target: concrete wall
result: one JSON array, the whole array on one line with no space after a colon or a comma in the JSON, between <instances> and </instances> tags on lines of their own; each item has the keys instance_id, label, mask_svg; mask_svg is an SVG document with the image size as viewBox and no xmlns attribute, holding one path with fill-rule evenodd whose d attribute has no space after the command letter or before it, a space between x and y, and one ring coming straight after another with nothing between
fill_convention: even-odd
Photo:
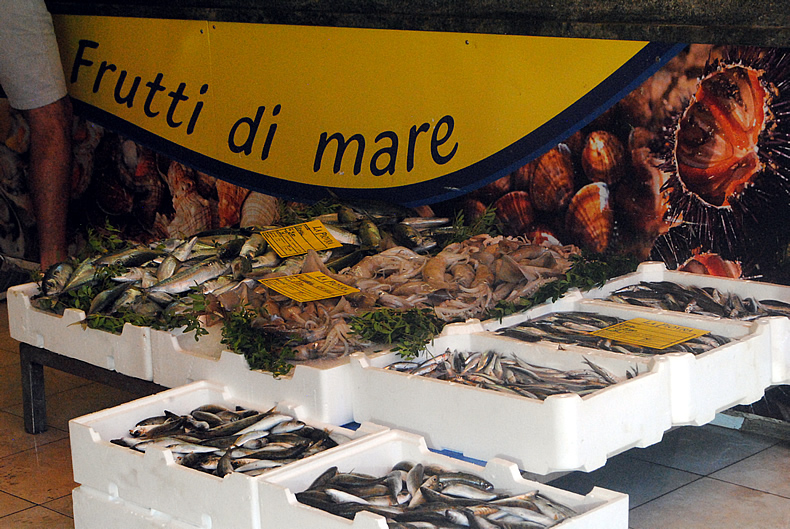
<instances>
[{"instance_id":1,"label":"concrete wall","mask_svg":"<svg viewBox=\"0 0 790 529\"><path fill-rule=\"evenodd\" d=\"M725 0L713 1L691 0L531 0L527 1L505 0L266 0L125 0L49 0L47 4L53 13L198 19L241 22L314 25L535 35L674 42L754 45L790 47L790 3L786 0Z\"/></svg>"}]
</instances>

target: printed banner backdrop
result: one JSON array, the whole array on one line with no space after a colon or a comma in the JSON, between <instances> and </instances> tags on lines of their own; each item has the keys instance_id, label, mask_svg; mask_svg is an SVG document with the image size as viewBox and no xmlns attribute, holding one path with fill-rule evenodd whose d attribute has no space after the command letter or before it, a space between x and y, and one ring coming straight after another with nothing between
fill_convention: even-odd
<instances>
[{"instance_id":1,"label":"printed banner backdrop","mask_svg":"<svg viewBox=\"0 0 790 529\"><path fill-rule=\"evenodd\" d=\"M384 191L396 201L414 206L456 197L519 168L595 118L683 48L676 46L639 42L513 36L99 17L62 16L54 18L69 89L83 115L216 177L253 189L299 200L327 198L327 188L344 197L378 197ZM146 35L144 53L139 49L142 35Z\"/></svg>"}]
</instances>

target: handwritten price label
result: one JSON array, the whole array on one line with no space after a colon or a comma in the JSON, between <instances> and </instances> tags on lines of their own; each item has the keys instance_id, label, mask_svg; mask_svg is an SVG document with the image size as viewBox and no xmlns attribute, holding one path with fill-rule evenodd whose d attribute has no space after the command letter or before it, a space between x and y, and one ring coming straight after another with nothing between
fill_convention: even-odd
<instances>
[{"instance_id":1,"label":"handwritten price label","mask_svg":"<svg viewBox=\"0 0 790 529\"><path fill-rule=\"evenodd\" d=\"M661 350L706 334L710 331L708 331L661 322L640 318L636 318L610 326L589 334L634 345L650 347Z\"/></svg>"},{"instance_id":2,"label":"handwritten price label","mask_svg":"<svg viewBox=\"0 0 790 529\"><path fill-rule=\"evenodd\" d=\"M269 288L294 300L300 302L314 301L336 297L358 292L359 290L333 279L321 272L306 273L260 280L260 282Z\"/></svg>"},{"instance_id":3,"label":"handwritten price label","mask_svg":"<svg viewBox=\"0 0 790 529\"><path fill-rule=\"evenodd\" d=\"M332 236L320 220L314 220L304 223L262 232L262 236L281 258L304 254L311 249L318 251L341 247L341 243Z\"/></svg>"}]
</instances>

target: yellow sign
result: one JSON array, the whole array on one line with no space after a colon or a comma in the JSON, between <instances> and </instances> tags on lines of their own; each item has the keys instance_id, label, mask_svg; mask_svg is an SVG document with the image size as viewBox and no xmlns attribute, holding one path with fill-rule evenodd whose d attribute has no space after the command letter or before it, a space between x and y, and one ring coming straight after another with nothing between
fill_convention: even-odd
<instances>
[{"instance_id":1,"label":"yellow sign","mask_svg":"<svg viewBox=\"0 0 790 529\"><path fill-rule=\"evenodd\" d=\"M635 345L649 347L661 350L706 334L710 331L708 331L661 322L640 318L637 318L622 322L589 334Z\"/></svg>"},{"instance_id":2,"label":"yellow sign","mask_svg":"<svg viewBox=\"0 0 790 529\"><path fill-rule=\"evenodd\" d=\"M304 223L262 232L262 236L281 258L307 253L311 249L320 251L343 246L329 232L320 220L315 220Z\"/></svg>"},{"instance_id":3,"label":"yellow sign","mask_svg":"<svg viewBox=\"0 0 790 529\"><path fill-rule=\"evenodd\" d=\"M404 203L426 196L456 194L499 172L512 170L536 152L547 149L601 112L637 77L667 61L670 47L642 42L477 34L67 15L54 16L68 88L80 113L217 177L261 191L300 198L326 196L325 188L352 190L399 189L385 200Z\"/></svg>"},{"instance_id":4,"label":"yellow sign","mask_svg":"<svg viewBox=\"0 0 790 529\"><path fill-rule=\"evenodd\" d=\"M305 302L331 298L359 292L356 288L341 283L320 272L306 273L267 279L259 280L265 286L298 302Z\"/></svg>"}]
</instances>

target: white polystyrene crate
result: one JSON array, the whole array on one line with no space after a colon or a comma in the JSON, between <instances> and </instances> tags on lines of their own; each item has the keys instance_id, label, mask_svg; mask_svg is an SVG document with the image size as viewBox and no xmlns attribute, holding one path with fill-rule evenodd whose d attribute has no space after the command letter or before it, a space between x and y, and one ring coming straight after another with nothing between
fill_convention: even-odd
<instances>
[{"instance_id":1,"label":"white polystyrene crate","mask_svg":"<svg viewBox=\"0 0 790 529\"><path fill-rule=\"evenodd\" d=\"M780 285L750 280L730 278L670 270L668 270L664 262L642 262L635 272L610 279L603 286L582 292L584 298L599 298L607 296L618 289L644 281L650 282L669 281L683 285L691 285L703 288L712 287L724 292L734 293L744 298L752 297L758 300L763 299L774 299L790 303L790 286Z\"/></svg>"},{"instance_id":2,"label":"white polystyrene crate","mask_svg":"<svg viewBox=\"0 0 790 529\"><path fill-rule=\"evenodd\" d=\"M362 511L352 521L300 503L294 494L305 490L315 478L330 467L337 466L340 472L355 472L374 475L384 475L397 463L405 460L426 465L438 465L450 471L465 471L480 475L492 483L496 489L516 494L537 490L551 499L562 503L575 510L578 514L553 527L560 529L626 529L628 525L628 497L623 494L596 487L586 497L522 478L516 464L500 459L491 459L484 467L429 451L422 437L401 431L392 430L375 437L339 448L331 453L326 452L296 463L287 469L279 469L265 475L259 485L260 505L266 507L261 516L262 526L280 529L320 528L325 529L387 529L386 520L382 516ZM501 437L492 433L490 443L497 444Z\"/></svg>"},{"instance_id":3,"label":"white polystyrene crate","mask_svg":"<svg viewBox=\"0 0 790 529\"><path fill-rule=\"evenodd\" d=\"M462 351L495 351L504 355L516 355L530 363L564 370L586 368L585 355L620 378L636 367L640 375L583 397L573 394L556 395L540 400L384 369L389 364L400 359L393 353L376 356L352 355L355 419L407 430L424 436L432 448L458 451L471 458L485 460L501 457L517 463L523 470L542 475L557 471L583 470L590 471L604 465L607 458L635 446L644 447L658 442L672 425L668 364L660 359L606 356L593 358L593 354L581 353L579 349L557 350L556 346L531 344L485 332L444 336L433 341L428 354L441 354L447 349Z\"/></svg>"},{"instance_id":4,"label":"white polystyrene crate","mask_svg":"<svg viewBox=\"0 0 790 529\"><path fill-rule=\"evenodd\" d=\"M150 328L125 324L120 335L88 328L84 324L85 312L75 309L66 309L61 316L34 308L31 303L31 298L39 293L39 287L35 282L11 287L7 293L10 335L16 340L94 365L134 377L151 381L153 377L152 358L150 344Z\"/></svg>"},{"instance_id":5,"label":"white polystyrene crate","mask_svg":"<svg viewBox=\"0 0 790 529\"><path fill-rule=\"evenodd\" d=\"M271 399L297 403L303 408L302 414L311 419L332 424L345 424L353 420L350 395L350 370L348 357L320 359L297 364L287 375L275 377L269 372L250 369L246 360L242 355L226 350L220 342L219 332L215 326L209 336L202 337L196 342L192 333L184 334L178 331L164 331L150 330L153 365L153 382L168 387L177 387L198 380L209 380L224 385L240 399L255 402Z\"/></svg>"},{"instance_id":6,"label":"white polystyrene crate","mask_svg":"<svg viewBox=\"0 0 790 529\"><path fill-rule=\"evenodd\" d=\"M276 405L279 411L290 414L316 427L327 428L349 437L359 437L372 432L384 430L371 425L363 425L355 433L343 427L331 426L307 419L300 413L301 407L271 400L247 401L238 398L226 387L204 380L71 420L69 424L74 479L79 484L104 492L123 501L161 512L186 523L214 529L243 527L254 529L260 527L256 488L258 478L239 473L232 473L222 478L177 464L171 451L151 446L144 453L125 447L112 444L111 440L128 434L129 429L144 418L160 415L166 410L179 414L185 414L199 406L212 403L228 406L238 405L264 411Z\"/></svg>"},{"instance_id":7,"label":"white polystyrene crate","mask_svg":"<svg viewBox=\"0 0 790 529\"><path fill-rule=\"evenodd\" d=\"M129 503L107 493L80 486L72 490L73 513L75 529L203 529L206 528L186 523L161 512Z\"/></svg>"},{"instance_id":8,"label":"white polystyrene crate","mask_svg":"<svg viewBox=\"0 0 790 529\"><path fill-rule=\"evenodd\" d=\"M645 262L640 264L635 272L611 279L602 286L581 293L585 298L596 299L604 298L619 289L642 282L650 282L667 281L686 286L696 286L702 288L714 288L723 293L733 293L744 299L753 298L759 301L769 299L790 303L790 286L741 279L737 279L668 270L663 262ZM772 384L783 384L790 383L790 320L783 316L764 318L770 322L772 338Z\"/></svg>"},{"instance_id":9,"label":"white polystyrene crate","mask_svg":"<svg viewBox=\"0 0 790 529\"><path fill-rule=\"evenodd\" d=\"M703 425L713 420L716 413L739 404L750 404L761 398L765 390L772 384L774 327L766 320L746 322L615 303L592 299L576 299L564 310L587 312L626 319L644 318L676 325L704 330L732 339L732 342L698 355L687 353L670 353L659 355L668 362L671 388L672 425ZM584 349L597 356L631 356L597 349Z\"/></svg>"}]
</instances>

